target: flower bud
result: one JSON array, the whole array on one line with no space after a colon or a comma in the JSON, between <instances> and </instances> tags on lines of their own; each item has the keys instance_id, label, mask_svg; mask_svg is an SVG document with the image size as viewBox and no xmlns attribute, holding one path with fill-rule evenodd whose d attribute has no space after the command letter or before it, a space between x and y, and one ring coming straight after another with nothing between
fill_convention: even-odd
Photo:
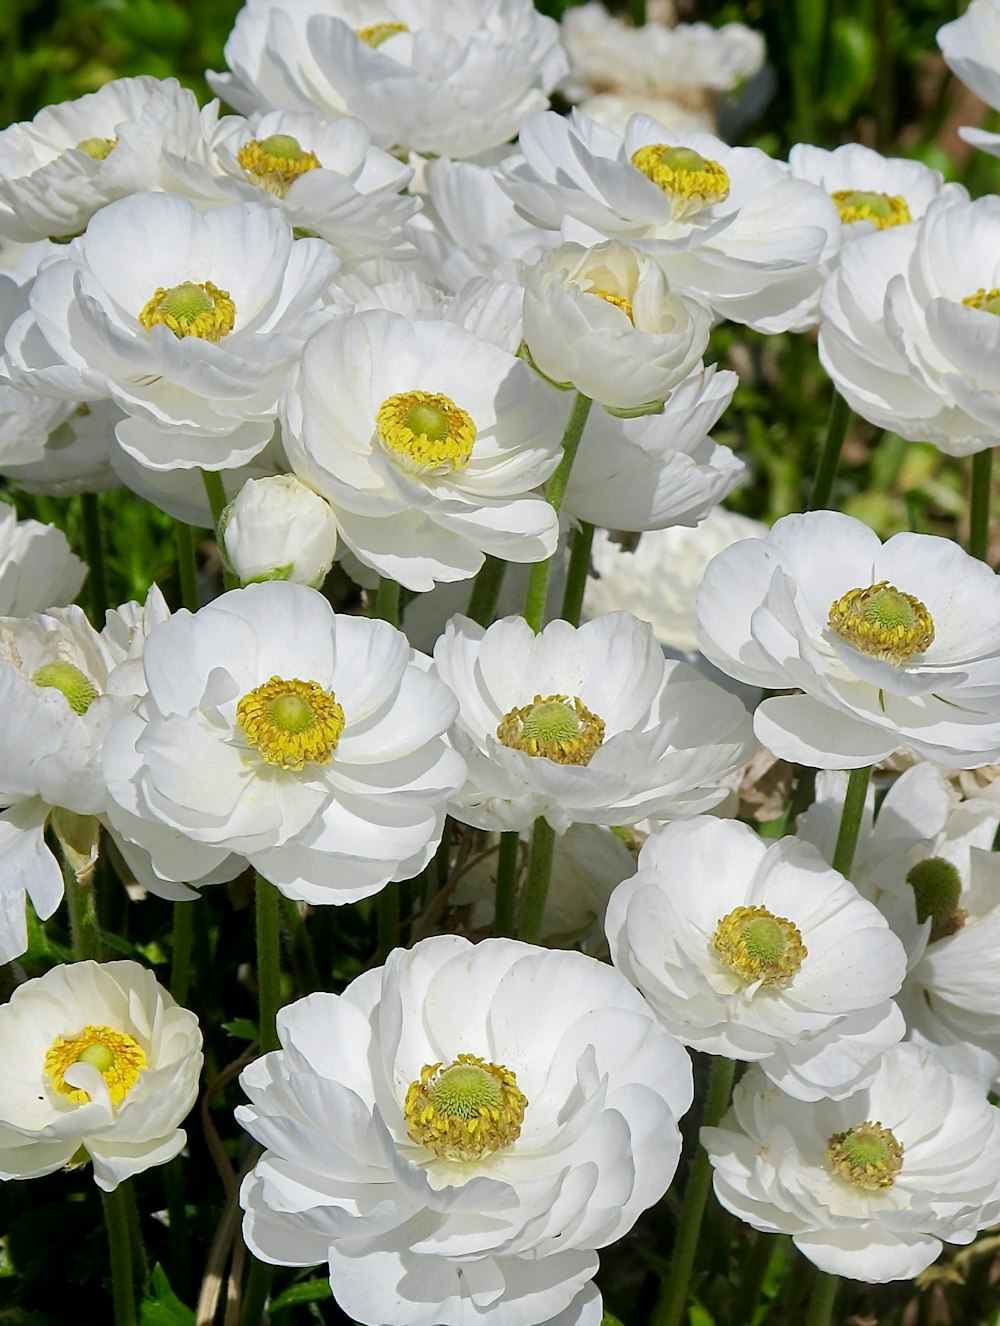
<instances>
[{"instance_id":1,"label":"flower bud","mask_svg":"<svg viewBox=\"0 0 1000 1326\"><path fill-rule=\"evenodd\" d=\"M291 474L248 480L221 517L219 534L226 560L243 585L268 580L287 580L319 588L332 566L337 542L336 522L329 504Z\"/></svg>"}]
</instances>

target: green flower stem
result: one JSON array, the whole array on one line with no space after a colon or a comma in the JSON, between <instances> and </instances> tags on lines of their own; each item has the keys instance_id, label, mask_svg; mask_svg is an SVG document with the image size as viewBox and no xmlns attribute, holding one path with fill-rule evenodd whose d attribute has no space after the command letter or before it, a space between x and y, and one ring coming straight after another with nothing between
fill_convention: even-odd
<instances>
[{"instance_id":1,"label":"green flower stem","mask_svg":"<svg viewBox=\"0 0 1000 1326\"><path fill-rule=\"evenodd\" d=\"M60 861L64 882L64 890L69 918L71 942L76 960L101 959L101 949L96 906L96 894L92 874L87 882L80 882L71 864L60 851Z\"/></svg>"},{"instance_id":2,"label":"green flower stem","mask_svg":"<svg viewBox=\"0 0 1000 1326\"><path fill-rule=\"evenodd\" d=\"M389 882L377 896L378 961L383 963L391 951L399 945L400 911L399 884Z\"/></svg>"},{"instance_id":3,"label":"green flower stem","mask_svg":"<svg viewBox=\"0 0 1000 1326\"><path fill-rule=\"evenodd\" d=\"M101 513L99 495L95 493L82 493L81 498L82 530L85 559L89 567L88 586L88 595L91 623L98 629L103 629L106 611L109 606Z\"/></svg>"},{"instance_id":4,"label":"green flower stem","mask_svg":"<svg viewBox=\"0 0 1000 1326\"><path fill-rule=\"evenodd\" d=\"M590 563L595 527L587 522L582 522L572 535L570 557L561 616L573 626L579 626Z\"/></svg>"},{"instance_id":5,"label":"green flower stem","mask_svg":"<svg viewBox=\"0 0 1000 1326\"><path fill-rule=\"evenodd\" d=\"M260 1326L271 1285L273 1274L273 1267L251 1256L249 1272L242 1300L242 1305L239 1320L239 1326Z\"/></svg>"},{"instance_id":6,"label":"green flower stem","mask_svg":"<svg viewBox=\"0 0 1000 1326\"><path fill-rule=\"evenodd\" d=\"M178 520L175 524L179 580L183 606L193 612L199 608L198 597L194 529L189 525Z\"/></svg>"},{"instance_id":7,"label":"green flower stem","mask_svg":"<svg viewBox=\"0 0 1000 1326\"><path fill-rule=\"evenodd\" d=\"M384 577L380 579L377 591L375 607L375 616L379 619L385 621L398 628L400 619L400 587L398 582Z\"/></svg>"},{"instance_id":8,"label":"green flower stem","mask_svg":"<svg viewBox=\"0 0 1000 1326\"><path fill-rule=\"evenodd\" d=\"M706 1149L699 1145L690 1169L677 1226L676 1237L670 1260L670 1273L664 1282L652 1319L652 1326L679 1326L684 1321L692 1271L711 1180L711 1165ZM729 1105L735 1073L735 1062L717 1055L712 1062L702 1121L702 1126L716 1126Z\"/></svg>"},{"instance_id":9,"label":"green flower stem","mask_svg":"<svg viewBox=\"0 0 1000 1326\"><path fill-rule=\"evenodd\" d=\"M255 894L257 969L259 1016L259 1036L262 1053L276 1050L279 1046L275 1022L280 1002L280 959L279 894L275 886L257 873Z\"/></svg>"},{"instance_id":10,"label":"green flower stem","mask_svg":"<svg viewBox=\"0 0 1000 1326\"><path fill-rule=\"evenodd\" d=\"M777 1236L758 1230L754 1241L744 1259L733 1321L737 1323L752 1323L755 1317L765 1279L777 1246Z\"/></svg>"},{"instance_id":11,"label":"green flower stem","mask_svg":"<svg viewBox=\"0 0 1000 1326\"><path fill-rule=\"evenodd\" d=\"M842 396L835 391L832 401L826 435L816 474L809 510L826 509L829 503L851 414L850 408Z\"/></svg>"},{"instance_id":12,"label":"green flower stem","mask_svg":"<svg viewBox=\"0 0 1000 1326\"><path fill-rule=\"evenodd\" d=\"M488 555L475 579L466 614L469 618L481 626L485 627L492 623L507 567L507 561Z\"/></svg>"},{"instance_id":13,"label":"green flower stem","mask_svg":"<svg viewBox=\"0 0 1000 1326\"><path fill-rule=\"evenodd\" d=\"M535 820L532 832L529 862L519 936L525 942L538 943L541 931L542 918L549 887L554 848L555 832L542 816Z\"/></svg>"},{"instance_id":14,"label":"green flower stem","mask_svg":"<svg viewBox=\"0 0 1000 1326\"><path fill-rule=\"evenodd\" d=\"M828 1326L831 1321L833 1308L840 1283L840 1277L821 1271L817 1268L803 1326Z\"/></svg>"},{"instance_id":15,"label":"green flower stem","mask_svg":"<svg viewBox=\"0 0 1000 1326\"><path fill-rule=\"evenodd\" d=\"M546 489L546 498L557 514L560 511L574 460L592 405L591 399L577 392L562 441L563 456ZM529 624L536 633L540 631L544 622L549 576L553 558L532 564L524 615Z\"/></svg>"},{"instance_id":16,"label":"green flower stem","mask_svg":"<svg viewBox=\"0 0 1000 1326\"><path fill-rule=\"evenodd\" d=\"M222 574L224 587L228 590L237 587L237 577L227 567L226 559L223 554L221 536L218 531L223 512L227 504L227 500L221 474L216 471L201 470L204 487L211 511L213 527L222 560Z\"/></svg>"},{"instance_id":17,"label":"green flower stem","mask_svg":"<svg viewBox=\"0 0 1000 1326\"><path fill-rule=\"evenodd\" d=\"M184 1162L183 1158L178 1155L164 1165L164 1181L168 1218L168 1236L170 1279L171 1286L180 1298L186 1299L188 1274L188 1238Z\"/></svg>"},{"instance_id":18,"label":"green flower stem","mask_svg":"<svg viewBox=\"0 0 1000 1326\"><path fill-rule=\"evenodd\" d=\"M519 835L517 831L501 832L498 856L494 929L494 935L502 937L513 937L515 932L515 913L516 891L519 857Z\"/></svg>"},{"instance_id":19,"label":"green flower stem","mask_svg":"<svg viewBox=\"0 0 1000 1326\"><path fill-rule=\"evenodd\" d=\"M646 13L646 0L629 0L629 11L633 24L637 27L642 26L647 22Z\"/></svg>"},{"instance_id":20,"label":"green flower stem","mask_svg":"<svg viewBox=\"0 0 1000 1326\"><path fill-rule=\"evenodd\" d=\"M851 770L832 864L834 869L847 878L852 866L865 804L865 800L872 767L867 766L863 768Z\"/></svg>"},{"instance_id":21,"label":"green flower stem","mask_svg":"<svg viewBox=\"0 0 1000 1326\"><path fill-rule=\"evenodd\" d=\"M186 1005L190 983L194 911L198 901L194 899L190 901L178 901L173 904L173 936L171 960L170 993L179 1005Z\"/></svg>"},{"instance_id":22,"label":"green flower stem","mask_svg":"<svg viewBox=\"0 0 1000 1326\"><path fill-rule=\"evenodd\" d=\"M970 515L969 554L981 560L987 561L989 536L993 451L991 447L972 455L972 468Z\"/></svg>"},{"instance_id":23,"label":"green flower stem","mask_svg":"<svg viewBox=\"0 0 1000 1326\"><path fill-rule=\"evenodd\" d=\"M132 1254L124 1182L111 1192L102 1192L102 1200L110 1254L114 1307L114 1326L136 1326L137 1319Z\"/></svg>"}]
</instances>

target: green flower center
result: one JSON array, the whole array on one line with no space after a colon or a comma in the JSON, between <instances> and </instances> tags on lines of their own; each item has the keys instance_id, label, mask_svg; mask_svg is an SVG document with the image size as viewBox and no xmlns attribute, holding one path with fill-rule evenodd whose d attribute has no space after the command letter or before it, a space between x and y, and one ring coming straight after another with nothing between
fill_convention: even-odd
<instances>
[{"instance_id":1,"label":"green flower center","mask_svg":"<svg viewBox=\"0 0 1000 1326\"><path fill-rule=\"evenodd\" d=\"M952 863L942 858L928 858L916 864L907 874L906 881L913 889L917 918L920 923L931 919L929 942L934 942L958 932L964 925L968 913L958 905L962 890L961 878L957 869Z\"/></svg>"},{"instance_id":2,"label":"green flower center","mask_svg":"<svg viewBox=\"0 0 1000 1326\"><path fill-rule=\"evenodd\" d=\"M384 446L405 469L421 475L444 475L462 469L468 464L476 440L476 427L468 413L443 394L416 390L394 394L383 401L376 414L376 430Z\"/></svg>"},{"instance_id":3,"label":"green flower center","mask_svg":"<svg viewBox=\"0 0 1000 1326\"><path fill-rule=\"evenodd\" d=\"M835 1174L852 1185L865 1191L875 1191L892 1186L903 1165L903 1147L889 1129L882 1127L881 1122L866 1121L829 1138L826 1156L828 1165Z\"/></svg>"},{"instance_id":4,"label":"green flower center","mask_svg":"<svg viewBox=\"0 0 1000 1326\"><path fill-rule=\"evenodd\" d=\"M117 1108L138 1080L140 1074L147 1066L146 1056L141 1046L129 1035L107 1026L88 1024L74 1036L57 1036L45 1054L43 1070L54 1090L77 1105L91 1100L87 1092L65 1082L65 1072L76 1063L87 1063L96 1068L105 1079L112 1105Z\"/></svg>"},{"instance_id":5,"label":"green flower center","mask_svg":"<svg viewBox=\"0 0 1000 1326\"><path fill-rule=\"evenodd\" d=\"M235 318L235 305L227 292L220 289L211 282L198 283L187 281L170 288L158 288L137 316L139 322L147 330L158 324L166 325L178 338L191 336L215 342L221 339L233 329Z\"/></svg>"},{"instance_id":6,"label":"green flower center","mask_svg":"<svg viewBox=\"0 0 1000 1326\"><path fill-rule=\"evenodd\" d=\"M275 677L242 697L237 705L236 719L248 742L270 763L282 768L300 771L306 763L328 764L338 744L345 724L344 712L332 693L325 691L317 682Z\"/></svg>"},{"instance_id":7,"label":"green flower center","mask_svg":"<svg viewBox=\"0 0 1000 1326\"><path fill-rule=\"evenodd\" d=\"M763 906L742 906L733 910L718 922L711 944L724 963L748 984L758 982L765 986L783 986L796 974L808 954L797 927L789 920L776 916Z\"/></svg>"},{"instance_id":8,"label":"green flower center","mask_svg":"<svg viewBox=\"0 0 1000 1326\"><path fill-rule=\"evenodd\" d=\"M241 147L237 153L237 161L256 185L281 198L285 197L292 183L304 174L321 167L319 159L313 152L305 150L294 136L274 133L263 140L252 140Z\"/></svg>"},{"instance_id":9,"label":"green flower center","mask_svg":"<svg viewBox=\"0 0 1000 1326\"><path fill-rule=\"evenodd\" d=\"M63 694L72 709L79 715L83 715L99 694L97 687L77 666L65 661L57 661L42 665L33 675L32 682L42 688L55 688Z\"/></svg>"},{"instance_id":10,"label":"green flower center","mask_svg":"<svg viewBox=\"0 0 1000 1326\"><path fill-rule=\"evenodd\" d=\"M118 144L117 137L108 138L92 137L80 141L76 145L76 149L84 153L91 158L98 161L106 159Z\"/></svg>"},{"instance_id":11,"label":"green flower center","mask_svg":"<svg viewBox=\"0 0 1000 1326\"><path fill-rule=\"evenodd\" d=\"M451 1160L474 1160L510 1147L519 1136L527 1101L518 1088L515 1074L504 1066L491 1063L471 1054L461 1054L445 1069L439 1063L423 1066L419 1079L409 1085L404 1104L404 1114L410 1138L440 1158Z\"/></svg>"},{"instance_id":12,"label":"green flower center","mask_svg":"<svg viewBox=\"0 0 1000 1326\"><path fill-rule=\"evenodd\" d=\"M650 144L635 150L630 159L631 164L661 189L671 199L671 211L674 219L682 219L710 205L725 200L730 192L730 181L725 169L717 162L705 158L695 150L686 147L663 144Z\"/></svg>"},{"instance_id":13,"label":"green flower center","mask_svg":"<svg viewBox=\"0 0 1000 1326\"><path fill-rule=\"evenodd\" d=\"M587 765L602 743L605 730L605 722L587 708L577 696L570 700L566 695L536 696L531 704L512 709L499 723L496 735L504 745L532 756L541 756L558 763L572 765Z\"/></svg>"},{"instance_id":14,"label":"green flower center","mask_svg":"<svg viewBox=\"0 0 1000 1326\"><path fill-rule=\"evenodd\" d=\"M916 598L897 589L884 580L866 589L852 589L831 605L828 626L855 648L868 655L898 664L906 663L915 655L925 652L933 642L935 634L933 621L926 607Z\"/></svg>"},{"instance_id":15,"label":"green flower center","mask_svg":"<svg viewBox=\"0 0 1000 1326\"><path fill-rule=\"evenodd\" d=\"M872 221L880 230L911 222L912 218L905 198L884 193L848 189L836 191L831 195L838 209L842 222L848 224L860 221Z\"/></svg>"}]
</instances>

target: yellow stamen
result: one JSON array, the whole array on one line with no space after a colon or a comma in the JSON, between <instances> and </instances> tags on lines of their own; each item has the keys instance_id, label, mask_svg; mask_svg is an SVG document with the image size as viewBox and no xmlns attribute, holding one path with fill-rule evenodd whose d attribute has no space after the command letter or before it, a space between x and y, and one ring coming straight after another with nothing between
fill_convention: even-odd
<instances>
[{"instance_id":1,"label":"yellow stamen","mask_svg":"<svg viewBox=\"0 0 1000 1326\"><path fill-rule=\"evenodd\" d=\"M883 1127L880 1122L865 1121L829 1139L826 1155L827 1163L834 1174L856 1187L866 1191L875 1191L891 1187L902 1169L904 1148L889 1129Z\"/></svg>"},{"instance_id":2,"label":"yellow stamen","mask_svg":"<svg viewBox=\"0 0 1000 1326\"><path fill-rule=\"evenodd\" d=\"M72 1086L64 1080L65 1072L79 1061L93 1065L104 1077L113 1107L118 1108L147 1066L146 1056L141 1046L129 1035L106 1026L88 1024L73 1036L57 1036L44 1057L44 1072L53 1090L77 1104L87 1103L91 1098L86 1091Z\"/></svg>"},{"instance_id":3,"label":"yellow stamen","mask_svg":"<svg viewBox=\"0 0 1000 1326\"><path fill-rule=\"evenodd\" d=\"M727 966L748 983L759 982L764 986L783 986L797 973L808 953L798 928L786 918L775 916L763 906L742 906L733 910L719 921L711 943Z\"/></svg>"},{"instance_id":4,"label":"yellow stamen","mask_svg":"<svg viewBox=\"0 0 1000 1326\"><path fill-rule=\"evenodd\" d=\"M962 304L968 307L981 310L996 315L1000 315L1000 288L992 288L988 290L981 287L975 294L963 298Z\"/></svg>"},{"instance_id":5,"label":"yellow stamen","mask_svg":"<svg viewBox=\"0 0 1000 1326\"><path fill-rule=\"evenodd\" d=\"M898 664L906 663L915 655L925 652L933 642L935 633L933 621L926 607L916 598L897 589L884 580L865 589L853 588L831 605L828 626L856 649L870 656Z\"/></svg>"},{"instance_id":6,"label":"yellow stamen","mask_svg":"<svg viewBox=\"0 0 1000 1326\"><path fill-rule=\"evenodd\" d=\"M383 444L403 467L414 473L442 475L464 468L470 459L476 437L476 428L470 416L446 395L415 390L389 396L379 408L376 417L376 430Z\"/></svg>"},{"instance_id":7,"label":"yellow stamen","mask_svg":"<svg viewBox=\"0 0 1000 1326\"><path fill-rule=\"evenodd\" d=\"M570 701L566 695L552 695L544 698L536 694L531 704L512 709L501 721L495 734L504 745L532 756L540 756L561 764L587 766L604 740L605 722L587 708L577 696Z\"/></svg>"},{"instance_id":8,"label":"yellow stamen","mask_svg":"<svg viewBox=\"0 0 1000 1326\"><path fill-rule=\"evenodd\" d=\"M410 30L406 23L398 22L381 22L355 30L355 35L364 43L372 48L376 48L393 36Z\"/></svg>"},{"instance_id":9,"label":"yellow stamen","mask_svg":"<svg viewBox=\"0 0 1000 1326\"><path fill-rule=\"evenodd\" d=\"M604 289L595 289L587 292L622 310L634 325L633 307L631 301L624 296L618 295Z\"/></svg>"},{"instance_id":10,"label":"yellow stamen","mask_svg":"<svg viewBox=\"0 0 1000 1326\"><path fill-rule=\"evenodd\" d=\"M664 144L650 144L636 150L631 157L631 164L655 184L670 198L673 219L681 220L727 198L730 190L729 176L719 163L703 157L692 149Z\"/></svg>"},{"instance_id":11,"label":"yellow stamen","mask_svg":"<svg viewBox=\"0 0 1000 1326\"><path fill-rule=\"evenodd\" d=\"M237 152L238 163L248 173L255 184L280 198L285 197L292 183L306 173L322 167L319 159L313 152L305 150L293 136L276 133L262 140L252 140L243 145Z\"/></svg>"},{"instance_id":12,"label":"yellow stamen","mask_svg":"<svg viewBox=\"0 0 1000 1326\"><path fill-rule=\"evenodd\" d=\"M235 305L227 292L208 281L203 283L185 282L170 288L158 288L140 312L137 319L147 331L157 324L165 325L179 338L191 336L216 342L233 330L235 318Z\"/></svg>"},{"instance_id":13,"label":"yellow stamen","mask_svg":"<svg viewBox=\"0 0 1000 1326\"><path fill-rule=\"evenodd\" d=\"M329 763L341 737L345 723L344 711L331 692L326 691L315 682L273 677L241 698L237 706L236 719L248 742L270 763L285 769L300 771L307 762L321 764Z\"/></svg>"},{"instance_id":14,"label":"yellow stamen","mask_svg":"<svg viewBox=\"0 0 1000 1326\"><path fill-rule=\"evenodd\" d=\"M885 193L846 189L835 191L831 195L838 209L842 222L847 225L860 221L872 221L879 230L911 222L912 218L905 197Z\"/></svg>"},{"instance_id":15,"label":"yellow stamen","mask_svg":"<svg viewBox=\"0 0 1000 1326\"><path fill-rule=\"evenodd\" d=\"M460 1054L446 1069L439 1063L423 1066L419 1078L408 1087L404 1104L404 1114L410 1138L440 1158L459 1161L476 1160L505 1149L517 1141L528 1101L518 1088L515 1074L504 1066L491 1063L471 1054Z\"/></svg>"}]
</instances>

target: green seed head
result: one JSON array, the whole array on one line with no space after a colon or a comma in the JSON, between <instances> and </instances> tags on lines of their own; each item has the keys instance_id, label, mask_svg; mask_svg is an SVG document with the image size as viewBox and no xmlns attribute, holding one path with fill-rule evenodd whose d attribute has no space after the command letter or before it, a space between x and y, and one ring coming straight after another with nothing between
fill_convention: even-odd
<instances>
[{"instance_id":1,"label":"green seed head","mask_svg":"<svg viewBox=\"0 0 1000 1326\"><path fill-rule=\"evenodd\" d=\"M931 920L930 943L955 933L963 927L967 914L959 905L962 888L959 872L952 863L942 858L928 858L915 865L906 876L906 881L913 890L918 922Z\"/></svg>"},{"instance_id":2,"label":"green seed head","mask_svg":"<svg viewBox=\"0 0 1000 1326\"><path fill-rule=\"evenodd\" d=\"M55 661L39 668L32 677L33 683L42 688L55 688L63 694L72 709L79 715L83 715L99 694L95 685L79 668L65 661Z\"/></svg>"}]
</instances>

